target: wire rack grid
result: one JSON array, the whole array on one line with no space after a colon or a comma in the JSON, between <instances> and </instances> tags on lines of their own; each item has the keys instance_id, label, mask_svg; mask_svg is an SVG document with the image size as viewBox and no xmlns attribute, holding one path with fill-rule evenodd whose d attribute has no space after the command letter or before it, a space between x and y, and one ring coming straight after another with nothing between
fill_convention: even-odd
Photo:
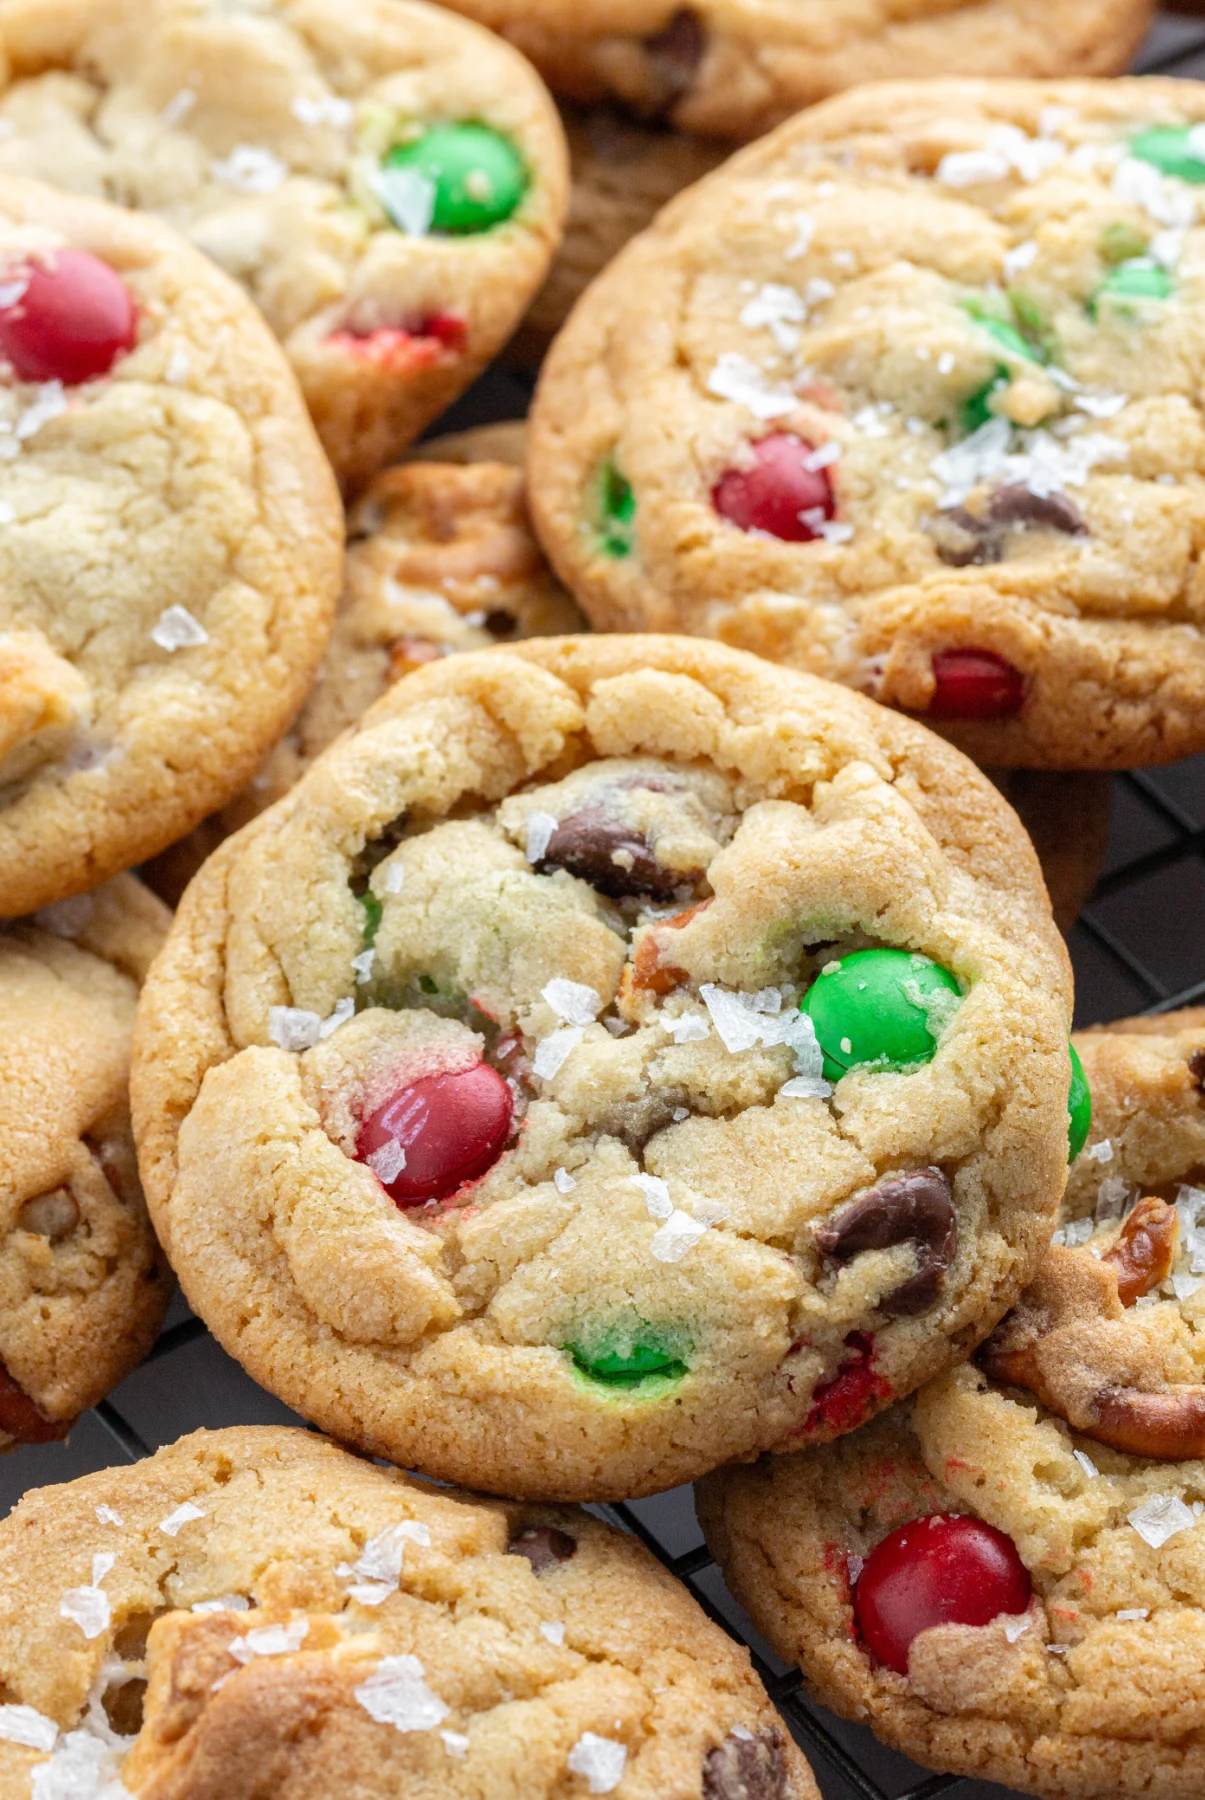
<instances>
[{"instance_id":1,"label":"wire rack grid","mask_svg":"<svg viewBox=\"0 0 1205 1800\"><path fill-rule=\"evenodd\" d=\"M1110 838L1104 873L1068 939L1077 983L1077 1025L1139 1012L1158 1013L1205 1001L1205 941L1198 926L1205 917L1205 761L1205 755L1167 768L1136 771L1115 778ZM233 1362L177 1296L163 1332L144 1364L112 1395L81 1418L67 1443L21 1449L0 1462L0 1513L8 1511L29 1488L67 1480L114 1463L114 1451L132 1463L191 1430L240 1424L305 1423L259 1387ZM812 1761L825 1800L1007 1800L1007 1790L982 1782L931 1774L877 1743L867 1729L836 1718L807 1699L798 1671L784 1665L758 1635L726 1587L702 1540L688 1487L645 1500L590 1509L640 1538L728 1633L745 1645L787 1725ZM1205 78L1205 0L1198 14L1160 14L1135 65L1137 72ZM530 386L516 375L494 369L431 432L513 417L527 409Z\"/></svg>"}]
</instances>

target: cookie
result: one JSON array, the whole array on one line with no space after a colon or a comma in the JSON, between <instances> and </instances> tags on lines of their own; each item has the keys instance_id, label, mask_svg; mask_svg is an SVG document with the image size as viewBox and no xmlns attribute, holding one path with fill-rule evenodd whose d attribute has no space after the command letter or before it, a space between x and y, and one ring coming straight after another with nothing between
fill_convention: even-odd
<instances>
[{"instance_id":1,"label":"cookie","mask_svg":"<svg viewBox=\"0 0 1205 1800\"><path fill-rule=\"evenodd\" d=\"M556 91L581 102L617 101L645 120L658 120L686 131L739 139L754 138L799 110L855 84L892 78L916 81L939 75L1039 77L1118 74L1126 68L1152 17L1146 0L924 0L904 6L859 0L798 0L768 7L757 0L697 0L685 7L668 0L628 0L618 6L606 0L571 7L566 0L453 0L457 9L500 32L529 56Z\"/></svg>"},{"instance_id":2,"label":"cookie","mask_svg":"<svg viewBox=\"0 0 1205 1800\"><path fill-rule=\"evenodd\" d=\"M576 1510L532 1509L440 1493L296 1429L247 1427L192 1434L141 1463L28 1494L0 1527L0 1673L0 1787L9 1796L127 1793L139 1800L213 1800L271 1792L286 1800L341 1793L382 1800L420 1791L431 1800L509 1793L539 1797L613 1793L617 1799L819 1800L810 1772L753 1672L748 1658L634 1539Z\"/></svg>"},{"instance_id":3,"label":"cookie","mask_svg":"<svg viewBox=\"0 0 1205 1800\"><path fill-rule=\"evenodd\" d=\"M323 652L337 591L341 517L336 490L286 363L255 309L222 273L161 222L6 175L0 180L0 552L4 573L0 620L0 918L13 917L92 887L177 838L242 787L294 715Z\"/></svg>"},{"instance_id":4,"label":"cookie","mask_svg":"<svg viewBox=\"0 0 1205 1800\"><path fill-rule=\"evenodd\" d=\"M886 1742L941 1770L984 1777L1043 1796L1187 1800L1203 1791L1205 1756L1199 1725L1205 1638L1205 1190L1195 1185L1205 1170L1205 1019L1199 1011L1075 1036L1092 1088L1094 1117L1089 1143L1072 1168L1061 1229L1037 1277L975 1359L840 1443L709 1478L700 1489L699 1516L730 1583L781 1655L799 1661L813 1694L842 1713L865 1720Z\"/></svg>"},{"instance_id":5,"label":"cookie","mask_svg":"<svg viewBox=\"0 0 1205 1800\"><path fill-rule=\"evenodd\" d=\"M523 1495L604 1498L662 1489L729 1458L848 1429L979 1341L1014 1300L1050 1237L1067 1154L1069 976L1030 846L988 780L932 735L844 690L693 639L563 637L442 659L400 681L275 807L218 850L190 886L140 1011L133 1088L141 1164L157 1227L192 1305L256 1379L343 1440L446 1479Z\"/></svg>"},{"instance_id":6,"label":"cookie","mask_svg":"<svg viewBox=\"0 0 1205 1800\"><path fill-rule=\"evenodd\" d=\"M599 629L688 629L842 681L923 718L985 764L1073 769L1116 768L1179 758L1205 746L1205 605L1195 552L1205 440L1183 386L1197 327L1191 274L1204 163L1190 147L1197 120L1205 127L1205 85L1147 79L1109 83L939 82L864 88L804 113L672 202L590 287L546 361L531 421L529 471L536 526L554 563Z\"/></svg>"},{"instance_id":7,"label":"cookie","mask_svg":"<svg viewBox=\"0 0 1205 1800\"><path fill-rule=\"evenodd\" d=\"M722 141L635 123L608 108L561 108L569 148L571 183L564 238L547 277L524 316L519 332L507 347L507 360L537 364L586 287L632 237L649 225L660 208L683 189L718 167L731 148Z\"/></svg>"},{"instance_id":8,"label":"cookie","mask_svg":"<svg viewBox=\"0 0 1205 1800\"><path fill-rule=\"evenodd\" d=\"M0 166L161 214L244 285L258 303L292 363L327 453L344 484L355 488L390 460L464 389L506 340L545 275L559 236L566 199L565 148L555 109L537 76L513 50L468 22L418 0L311 0L210 7L197 0L80 0L48 22L44 0L3 0L0 34L10 73L0 97Z\"/></svg>"},{"instance_id":9,"label":"cookie","mask_svg":"<svg viewBox=\"0 0 1205 1800\"><path fill-rule=\"evenodd\" d=\"M63 901L0 934L0 1292L0 1449L63 1438L79 1413L98 1401L138 1364L155 1339L170 1296L171 1284L143 1203L129 1121L128 1065L138 988L170 922L165 908L130 876L121 876L95 892Z\"/></svg>"},{"instance_id":10,"label":"cookie","mask_svg":"<svg viewBox=\"0 0 1205 1800\"><path fill-rule=\"evenodd\" d=\"M581 629L583 621L574 603L552 574L529 524L521 470L523 425L507 423L432 442L426 457L383 472L350 515L342 599L326 656L298 718L239 796L180 843L166 850L145 873L154 889L174 905L191 877L222 840L286 793L317 755L349 727L400 677L424 663L458 652L535 635L544 636Z\"/></svg>"}]
</instances>

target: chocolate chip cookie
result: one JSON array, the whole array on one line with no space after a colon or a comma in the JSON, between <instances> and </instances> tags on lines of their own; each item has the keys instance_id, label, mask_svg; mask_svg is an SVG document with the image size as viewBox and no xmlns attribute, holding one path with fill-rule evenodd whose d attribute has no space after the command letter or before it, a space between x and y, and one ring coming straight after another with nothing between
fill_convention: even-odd
<instances>
[{"instance_id":1,"label":"chocolate chip cookie","mask_svg":"<svg viewBox=\"0 0 1205 1800\"><path fill-rule=\"evenodd\" d=\"M172 1288L141 1194L129 1119L128 1064L138 987L170 923L166 909L130 876L119 877L95 892L58 903L0 934L0 1279L0 1449L64 1437L79 1412L96 1403L142 1359L159 1329Z\"/></svg>"},{"instance_id":2,"label":"chocolate chip cookie","mask_svg":"<svg viewBox=\"0 0 1205 1800\"><path fill-rule=\"evenodd\" d=\"M937 82L866 87L805 112L673 201L590 287L546 360L531 424L529 470L535 522L553 562L600 629L689 629L840 680L921 717L985 764L1073 769L1116 768L1179 758L1205 746L1205 604L1197 551L1205 442L1192 401L1198 205L1205 180L1205 84L1147 79L1107 83Z\"/></svg>"},{"instance_id":3,"label":"chocolate chip cookie","mask_svg":"<svg viewBox=\"0 0 1205 1800\"><path fill-rule=\"evenodd\" d=\"M1078 1034L1075 1041L1092 1086L1093 1124L1072 1172L1061 1227L1036 1279L970 1363L839 1443L712 1477L701 1488L700 1517L731 1584L781 1654L799 1662L815 1695L844 1714L867 1720L884 1740L939 1769L985 1777L1041 1795L1185 1800L1200 1793L1205 1770L1198 1720L1205 1649L1205 1367L1200 1327L1205 1307L1205 1018L1200 1011Z\"/></svg>"},{"instance_id":4,"label":"chocolate chip cookie","mask_svg":"<svg viewBox=\"0 0 1205 1800\"><path fill-rule=\"evenodd\" d=\"M510 1792L539 1799L579 1792L636 1800L655 1793L718 1800L819 1800L809 1769L739 1649L635 1540L576 1510L533 1509L442 1494L307 1433L275 1427L194 1432L146 1461L29 1494L0 1526L0 1680L0 1787L13 1795L128 1793L140 1800L203 1800L270 1792L288 1800L339 1792L383 1800L420 1791L436 1800Z\"/></svg>"},{"instance_id":5,"label":"chocolate chip cookie","mask_svg":"<svg viewBox=\"0 0 1205 1800\"><path fill-rule=\"evenodd\" d=\"M92 887L172 841L237 792L293 717L322 655L336 598L342 521L336 489L283 355L253 307L219 269L158 221L0 174L0 918L13 917Z\"/></svg>"},{"instance_id":6,"label":"chocolate chip cookie","mask_svg":"<svg viewBox=\"0 0 1205 1800\"><path fill-rule=\"evenodd\" d=\"M521 471L523 425L507 423L473 430L419 447L413 458L379 476L350 515L342 598L326 656L298 718L239 796L146 868L145 878L173 906L203 861L222 840L282 796L324 748L354 723L402 674L447 655L500 642L578 630L583 622L577 608L550 570L529 523Z\"/></svg>"},{"instance_id":7,"label":"chocolate chip cookie","mask_svg":"<svg viewBox=\"0 0 1205 1800\"><path fill-rule=\"evenodd\" d=\"M855 84L891 78L916 81L940 75L1005 76L1115 75L1126 68L1152 17L1148 0L910 0L904 7L885 0L792 0L767 5L756 0L618 0L453 0L456 8L505 35L533 60L556 91L579 101L616 100L640 118L672 124L682 130L738 139L753 138L799 110Z\"/></svg>"},{"instance_id":8,"label":"chocolate chip cookie","mask_svg":"<svg viewBox=\"0 0 1205 1800\"><path fill-rule=\"evenodd\" d=\"M262 310L292 364L327 452L344 484L356 487L392 458L462 391L506 340L545 275L559 237L566 198L565 147L555 108L537 76L516 52L475 26L421 0L312 0L205 6L197 0L79 0L48 25L44 0L3 0L0 35L9 73L0 97L0 170L12 170L163 215L243 284Z\"/></svg>"},{"instance_id":9,"label":"chocolate chip cookie","mask_svg":"<svg viewBox=\"0 0 1205 1800\"><path fill-rule=\"evenodd\" d=\"M839 688L699 640L570 636L446 658L403 679L270 810L218 850L189 889L140 1011L133 1090L143 1174L156 1223L191 1303L257 1379L341 1438L439 1476L510 1493L598 1498L655 1491L729 1458L846 1431L983 1338L1028 1280L1052 1230L1068 1152L1067 968L1030 845L986 778L929 732Z\"/></svg>"}]
</instances>

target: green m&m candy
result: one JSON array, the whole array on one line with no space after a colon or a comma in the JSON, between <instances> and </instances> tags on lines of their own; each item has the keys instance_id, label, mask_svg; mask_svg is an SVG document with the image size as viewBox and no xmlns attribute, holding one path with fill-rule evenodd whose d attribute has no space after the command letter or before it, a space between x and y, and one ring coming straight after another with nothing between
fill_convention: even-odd
<instances>
[{"instance_id":1,"label":"green m&m candy","mask_svg":"<svg viewBox=\"0 0 1205 1800\"><path fill-rule=\"evenodd\" d=\"M593 1380L614 1387L633 1387L650 1378L672 1379L685 1375L687 1367L667 1344L650 1334L635 1342L588 1350L579 1346L570 1346L570 1353L579 1370Z\"/></svg>"},{"instance_id":2,"label":"green m&m candy","mask_svg":"<svg viewBox=\"0 0 1205 1800\"><path fill-rule=\"evenodd\" d=\"M1069 1044L1071 1075L1068 1103L1069 1127L1069 1162L1074 1162L1084 1147L1090 1130L1092 1111L1090 1089L1082 1063L1073 1045Z\"/></svg>"},{"instance_id":3,"label":"green m&m candy","mask_svg":"<svg viewBox=\"0 0 1205 1800\"><path fill-rule=\"evenodd\" d=\"M856 951L825 967L806 994L800 1008L812 1019L824 1057L824 1075L834 1082L850 1070L871 1065L892 1071L931 1060L937 1048L937 1035L962 998L955 976L927 957L898 949L879 948Z\"/></svg>"},{"instance_id":4,"label":"green m&m candy","mask_svg":"<svg viewBox=\"0 0 1205 1800\"><path fill-rule=\"evenodd\" d=\"M601 466L598 477L598 506L600 546L605 555L618 559L629 557L634 547L635 496L630 484L611 461Z\"/></svg>"},{"instance_id":5,"label":"green m&m candy","mask_svg":"<svg viewBox=\"0 0 1205 1800\"><path fill-rule=\"evenodd\" d=\"M387 179L389 170L407 170L430 186L430 231L449 235L466 235L484 232L509 219L521 201L529 181L519 152L510 140L488 126L474 122L435 126L415 141L391 148L382 163Z\"/></svg>"},{"instance_id":6,"label":"green m&m candy","mask_svg":"<svg viewBox=\"0 0 1205 1800\"><path fill-rule=\"evenodd\" d=\"M1138 300L1157 301L1166 300L1172 294L1174 283L1168 271L1150 257L1142 257L1123 262L1111 270L1094 296L1089 310L1094 316L1102 301L1115 303L1119 310L1126 310L1125 302Z\"/></svg>"},{"instance_id":7,"label":"green m&m candy","mask_svg":"<svg viewBox=\"0 0 1205 1800\"><path fill-rule=\"evenodd\" d=\"M1155 126L1141 132L1130 142L1130 155L1151 164L1165 174L1195 184L1205 183L1205 132L1199 127Z\"/></svg>"}]
</instances>

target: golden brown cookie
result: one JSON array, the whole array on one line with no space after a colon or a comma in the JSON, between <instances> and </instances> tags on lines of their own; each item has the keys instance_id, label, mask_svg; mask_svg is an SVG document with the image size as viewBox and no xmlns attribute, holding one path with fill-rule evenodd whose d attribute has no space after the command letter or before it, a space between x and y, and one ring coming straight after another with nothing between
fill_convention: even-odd
<instances>
[{"instance_id":1,"label":"golden brown cookie","mask_svg":"<svg viewBox=\"0 0 1205 1800\"><path fill-rule=\"evenodd\" d=\"M408 671L449 654L536 635L543 636L581 629L581 614L549 568L530 526L521 471L523 424L487 426L419 447L413 458L379 476L350 515L342 600L327 653L299 716L240 795L143 871L150 884L173 906L205 858L229 835L286 793L319 753Z\"/></svg>"},{"instance_id":2,"label":"golden brown cookie","mask_svg":"<svg viewBox=\"0 0 1205 1800\"><path fill-rule=\"evenodd\" d=\"M254 308L221 272L160 221L0 175L0 561L0 919L90 888L171 841L238 790L291 719L323 652L336 595L341 516L334 484L284 358Z\"/></svg>"},{"instance_id":3,"label":"golden brown cookie","mask_svg":"<svg viewBox=\"0 0 1205 1800\"><path fill-rule=\"evenodd\" d=\"M1205 439L1184 388L1197 328L1192 272L1205 163L1205 84L1146 79L1108 83L940 82L868 86L803 113L671 202L589 288L544 364L529 431L529 475L536 526L553 562L599 629L689 629L840 680L918 715L986 765L1110 769L1179 758L1205 745L1205 590L1198 563Z\"/></svg>"},{"instance_id":4,"label":"golden brown cookie","mask_svg":"<svg viewBox=\"0 0 1205 1800\"><path fill-rule=\"evenodd\" d=\"M0 935L0 1321L0 1449L63 1437L79 1413L98 1401L142 1360L161 1324L172 1286L143 1202L129 1122L128 1064L137 992L171 919L165 908L130 876L118 877L97 891L57 903Z\"/></svg>"},{"instance_id":5,"label":"golden brown cookie","mask_svg":"<svg viewBox=\"0 0 1205 1800\"><path fill-rule=\"evenodd\" d=\"M1205 1658L1205 1208L1205 1021L1199 1011L1077 1034L1075 1041L1092 1085L1095 1116L1088 1144L1072 1169L1061 1228L1033 1283L970 1364L840 1443L709 1478L700 1491L700 1518L731 1585L780 1654L799 1663L815 1696L925 1763L1053 1798L1187 1800L1201 1793L1205 1770L1199 1719Z\"/></svg>"},{"instance_id":6,"label":"golden brown cookie","mask_svg":"<svg viewBox=\"0 0 1205 1800\"><path fill-rule=\"evenodd\" d=\"M452 0L456 8L505 35L533 60L556 91L581 102L619 101L639 116L668 123L682 130L740 139L755 137L797 111L855 84L891 78L915 81L938 76L1053 76L1118 74L1126 68L1152 17L1148 0L909 0L905 6L885 0L745 0L618 0Z\"/></svg>"},{"instance_id":7,"label":"golden brown cookie","mask_svg":"<svg viewBox=\"0 0 1205 1800\"><path fill-rule=\"evenodd\" d=\"M244 285L285 347L331 461L345 486L360 486L462 391L506 340L545 274L559 238L568 187L564 142L554 107L538 77L510 47L444 10L413 0L265 0L265 4L208 6L200 0L77 0L49 11L44 0L2 0L0 24L8 83L0 92L0 167L161 214Z\"/></svg>"},{"instance_id":8,"label":"golden brown cookie","mask_svg":"<svg viewBox=\"0 0 1205 1800\"><path fill-rule=\"evenodd\" d=\"M0 1526L0 1787L7 1800L128 1793L136 1800L313 1800L338 1793L374 1800L421 1793L433 1800L513 1794L536 1800L605 1793L622 1800L819 1800L809 1769L739 1649L634 1539L574 1509L534 1509L446 1494L350 1455L324 1439L281 1427L194 1432L146 1461L29 1494Z\"/></svg>"},{"instance_id":9,"label":"golden brown cookie","mask_svg":"<svg viewBox=\"0 0 1205 1800\"><path fill-rule=\"evenodd\" d=\"M142 1167L156 1223L191 1302L256 1379L342 1438L430 1473L512 1493L598 1498L654 1491L734 1456L846 1430L978 1342L1015 1298L1050 1236L1067 1157L1069 975L1031 848L990 782L932 734L841 689L698 640L570 636L448 658L407 676L278 803L218 851L191 885L143 1001L133 1088Z\"/></svg>"}]
</instances>

